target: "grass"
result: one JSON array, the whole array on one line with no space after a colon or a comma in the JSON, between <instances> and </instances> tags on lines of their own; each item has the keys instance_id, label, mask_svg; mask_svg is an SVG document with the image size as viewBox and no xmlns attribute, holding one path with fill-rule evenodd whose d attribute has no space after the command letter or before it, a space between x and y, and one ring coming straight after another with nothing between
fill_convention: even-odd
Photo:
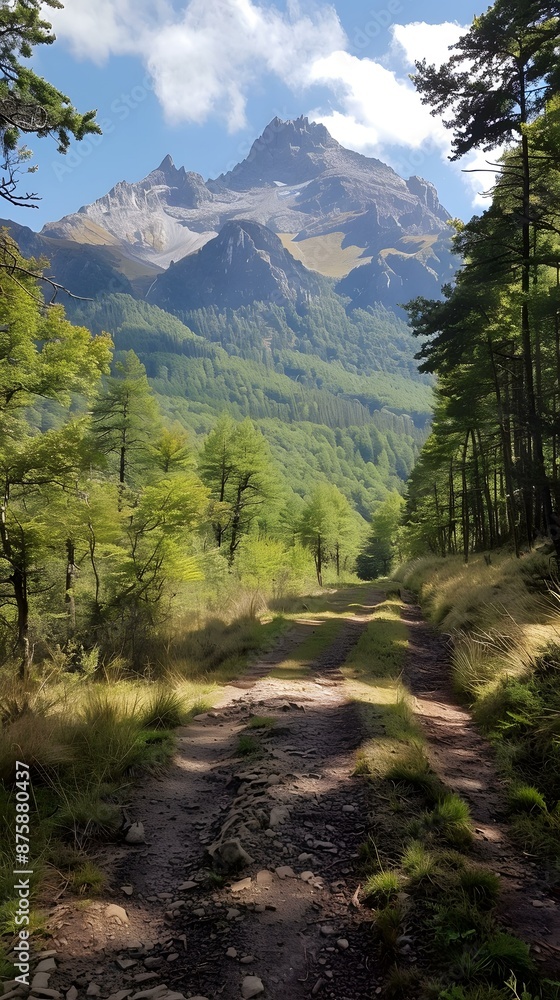
<instances>
[{"instance_id":1,"label":"grass","mask_svg":"<svg viewBox=\"0 0 560 1000\"><path fill-rule=\"evenodd\" d=\"M270 729L274 728L276 724L276 720L274 717L266 716L253 716L249 721L247 725L247 729Z\"/></svg>"},{"instance_id":2,"label":"grass","mask_svg":"<svg viewBox=\"0 0 560 1000\"><path fill-rule=\"evenodd\" d=\"M560 866L560 817L554 814L554 806L560 799L560 595L551 558L541 549L517 559L506 553L492 553L490 565L482 555L472 558L467 566L459 558L418 560L398 572L398 579L418 593L424 609L433 622L452 637L452 676L456 691L470 706L477 724L494 744L506 787L512 832L524 851L538 854L553 881Z\"/></svg>"},{"instance_id":3,"label":"grass","mask_svg":"<svg viewBox=\"0 0 560 1000\"><path fill-rule=\"evenodd\" d=\"M390 870L379 872L370 876L364 885L362 890L364 898L378 904L386 905L397 896L404 886L404 881L398 872Z\"/></svg>"},{"instance_id":4,"label":"grass","mask_svg":"<svg viewBox=\"0 0 560 1000\"><path fill-rule=\"evenodd\" d=\"M287 682L308 677L310 669L313 663L320 655L339 635L343 626L343 621L339 618L328 618L324 617L318 624L310 625L310 633L289 657L276 666L271 672L270 676Z\"/></svg>"},{"instance_id":5,"label":"grass","mask_svg":"<svg viewBox=\"0 0 560 1000\"><path fill-rule=\"evenodd\" d=\"M242 734L238 736L237 752L239 756L251 756L257 754L260 750L261 746L259 740L252 736L246 734Z\"/></svg>"},{"instance_id":6,"label":"grass","mask_svg":"<svg viewBox=\"0 0 560 1000\"><path fill-rule=\"evenodd\" d=\"M435 774L402 677L407 642L405 626L399 619L401 603L396 594L379 606L370 625L343 667L349 694L355 699L370 737L358 755L356 770L368 780L369 833L360 853L364 879L362 895L374 909L378 962L386 971L384 991L387 996L428 1000L513 1000L504 983L512 973L537 988L536 977L525 943L502 932L495 915L501 884L495 872L473 862L470 855L473 839L473 823L467 803ZM411 941L416 963L412 972L402 942Z\"/></svg>"},{"instance_id":7,"label":"grass","mask_svg":"<svg viewBox=\"0 0 560 1000\"><path fill-rule=\"evenodd\" d=\"M522 785L512 785L508 792L508 805L510 813L545 813L547 809L546 803L543 795L533 786L521 784Z\"/></svg>"},{"instance_id":8,"label":"grass","mask_svg":"<svg viewBox=\"0 0 560 1000\"><path fill-rule=\"evenodd\" d=\"M188 722L191 717L210 707L222 683L246 668L248 657L258 650L267 648L286 627L285 620L278 617L261 622L251 614L231 623L213 619L176 641L159 662L154 655L153 681L128 674L122 661L115 662L102 672L93 670L84 675L65 673L63 655L48 664L39 664L22 686L6 668L0 671L0 845L14 843L15 791L15 760L29 763L33 789L33 826L34 898L43 885L56 894L66 891L86 898L103 891L104 874L95 860L100 840L118 837L123 819L121 804L128 800L132 784L144 773L161 773L167 766L175 748L175 728ZM0 847L0 897L8 901L0 909L0 924L5 931L14 930L12 859L4 846ZM41 916L34 911L34 924L41 928Z\"/></svg>"}]
</instances>

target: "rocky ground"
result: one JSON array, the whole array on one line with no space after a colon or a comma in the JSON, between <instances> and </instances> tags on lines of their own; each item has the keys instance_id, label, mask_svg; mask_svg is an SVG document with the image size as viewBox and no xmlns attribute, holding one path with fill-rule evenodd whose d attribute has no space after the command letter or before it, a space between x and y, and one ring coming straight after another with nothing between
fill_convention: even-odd
<instances>
[{"instance_id":1,"label":"rocky ground","mask_svg":"<svg viewBox=\"0 0 560 1000\"><path fill-rule=\"evenodd\" d=\"M248 1000L262 995L265 1000L300 1000L317 995L322 1000L368 1000L382 991L382 976L373 959L371 911L360 905L358 849L365 838L368 811L365 782L354 774L355 752L365 737L356 707L347 699L340 667L364 630L380 594L362 589L356 605L356 591L332 599L328 613L341 615L336 637L301 676L289 668L291 652L329 619L301 619L270 655L257 662L243 679L225 689L221 703L178 732L179 748L173 765L163 778L144 781L128 808L138 843L118 845L110 861L110 890L104 899L88 903L62 898L53 902L49 914L53 949L38 956L31 994L38 1000L82 1000L94 996L109 1000ZM494 860L510 871L510 889L534 919L530 927L533 945L544 939L549 957L554 951L560 927L555 902L538 891L535 872L501 839L499 785L487 747L476 744L467 714L456 708L445 684L445 649L420 620L417 611L407 609L411 640L407 669L434 752L434 763L448 782L483 810L477 817L479 844L493 844ZM257 752L240 757L240 739L255 738ZM245 728L254 715L275 721L260 729ZM6 983L5 1000L22 993Z\"/></svg>"}]
</instances>

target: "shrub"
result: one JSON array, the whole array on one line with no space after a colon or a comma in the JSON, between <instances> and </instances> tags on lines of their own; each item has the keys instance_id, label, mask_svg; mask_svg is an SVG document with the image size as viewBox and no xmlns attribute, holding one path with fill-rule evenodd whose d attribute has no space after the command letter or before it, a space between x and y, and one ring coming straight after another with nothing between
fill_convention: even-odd
<instances>
[{"instance_id":1,"label":"shrub","mask_svg":"<svg viewBox=\"0 0 560 1000\"><path fill-rule=\"evenodd\" d=\"M395 898L403 887L403 880L401 875L395 871L381 871L369 877L366 882L363 888L363 894L365 898L375 903L385 905Z\"/></svg>"},{"instance_id":2,"label":"shrub","mask_svg":"<svg viewBox=\"0 0 560 1000\"><path fill-rule=\"evenodd\" d=\"M511 813L532 813L547 812L547 807L544 797L535 787L528 785L522 784L520 785L513 785L508 792L508 808Z\"/></svg>"},{"instance_id":3,"label":"shrub","mask_svg":"<svg viewBox=\"0 0 560 1000\"><path fill-rule=\"evenodd\" d=\"M485 868L472 866L464 869L459 875L459 885L469 901L483 910L490 910L496 905L500 890L500 879L495 873Z\"/></svg>"},{"instance_id":4,"label":"shrub","mask_svg":"<svg viewBox=\"0 0 560 1000\"><path fill-rule=\"evenodd\" d=\"M472 822L468 806L457 794L449 793L442 798L431 812L426 815L425 820L427 827L436 828L447 842L456 847L461 848L467 847L472 843L473 835Z\"/></svg>"},{"instance_id":5,"label":"shrub","mask_svg":"<svg viewBox=\"0 0 560 1000\"><path fill-rule=\"evenodd\" d=\"M419 886L433 881L438 871L438 865L435 856L419 841L415 840L410 843L403 854L401 863L404 871L407 875L413 885Z\"/></svg>"},{"instance_id":6,"label":"shrub","mask_svg":"<svg viewBox=\"0 0 560 1000\"><path fill-rule=\"evenodd\" d=\"M151 695L139 716L139 725L145 729L174 729L181 725L185 718L185 707L183 699L174 691L163 687L158 689Z\"/></svg>"}]
</instances>

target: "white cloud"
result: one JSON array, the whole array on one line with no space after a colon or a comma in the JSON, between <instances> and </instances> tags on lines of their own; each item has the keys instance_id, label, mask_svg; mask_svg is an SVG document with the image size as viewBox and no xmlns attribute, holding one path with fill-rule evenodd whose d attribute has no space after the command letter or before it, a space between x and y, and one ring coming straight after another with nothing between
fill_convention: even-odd
<instances>
[{"instance_id":1,"label":"white cloud","mask_svg":"<svg viewBox=\"0 0 560 1000\"><path fill-rule=\"evenodd\" d=\"M310 13L302 14L296 2L289 3L287 14L273 7L248 0L193 0L174 8L165 0L88 0L72 0L67 9L53 20L58 36L67 40L77 55L101 61L111 55L136 53L143 59L153 77L156 94L168 119L173 122L203 122L213 113L226 118L230 131L245 126L245 106L250 85L263 73L272 73L293 88L305 86L308 65L346 44L346 38L334 8L327 6L313 8L307 3Z\"/></svg>"},{"instance_id":2,"label":"white cloud","mask_svg":"<svg viewBox=\"0 0 560 1000\"><path fill-rule=\"evenodd\" d=\"M52 22L57 38L66 40L74 54L80 58L89 58L98 63L102 63L110 56L116 54L143 54L149 51L150 42L154 33L174 16L172 8L167 0L93 0L69 0L61 10L46 8L44 12L46 19Z\"/></svg>"},{"instance_id":3,"label":"white cloud","mask_svg":"<svg viewBox=\"0 0 560 1000\"><path fill-rule=\"evenodd\" d=\"M393 41L392 51L405 57L407 64L413 67L416 61L425 59L429 65L434 64L439 67L453 54L449 50L450 46L455 44L467 28L456 22L445 22L438 24L429 24L425 22L413 22L403 25L397 24L392 27Z\"/></svg>"},{"instance_id":4,"label":"white cloud","mask_svg":"<svg viewBox=\"0 0 560 1000\"><path fill-rule=\"evenodd\" d=\"M317 60L310 70L310 81L322 83L334 90L340 110L324 115L313 111L313 118L321 120L338 140L346 144L351 137L353 148L382 155L390 145L417 149L428 142L449 149L449 135L439 120L431 116L429 109L423 106L413 86L406 78L400 80L393 71L370 59L356 57L346 52L338 51L321 60Z\"/></svg>"}]
</instances>

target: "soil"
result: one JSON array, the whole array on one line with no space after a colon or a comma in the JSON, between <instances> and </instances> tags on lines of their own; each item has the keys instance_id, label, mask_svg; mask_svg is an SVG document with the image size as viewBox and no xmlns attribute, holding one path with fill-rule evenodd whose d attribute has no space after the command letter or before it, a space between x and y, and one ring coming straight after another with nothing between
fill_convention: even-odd
<instances>
[{"instance_id":1,"label":"soil","mask_svg":"<svg viewBox=\"0 0 560 1000\"><path fill-rule=\"evenodd\" d=\"M368 1000L381 990L382 970L375 967L371 912L359 904L360 872L358 850L366 835L366 782L354 774L355 752L366 737L357 708L347 699L340 668L367 625L381 594L362 588L334 596L328 610L343 615L338 635L300 677L285 679L274 671L326 619L302 620L239 681L226 688L218 706L178 732L178 752L165 777L145 780L127 809L131 819L144 824L147 844L117 846L109 863L110 893L95 903L60 899L52 907L48 918L58 965L48 985L74 999L96 996L120 1000L178 1000L182 997L231 1000L260 995L269 1000L302 1000L314 995L332 1000ZM418 609L408 605L404 613L412 637L406 670L432 750L434 765L446 782L468 799L477 822L477 852L505 877L504 919L541 951L539 957L558 956L560 933L556 904L538 886L538 872L532 859L521 857L509 842L502 823L503 804L490 750L474 731L468 714L457 706L446 684L447 662L445 643L422 622ZM230 870L220 856L241 848L250 858L238 871ZM239 756L239 735L256 737L258 753ZM274 728L255 730L245 728L253 715L274 718ZM123 910L107 910L114 903Z\"/></svg>"}]
</instances>

